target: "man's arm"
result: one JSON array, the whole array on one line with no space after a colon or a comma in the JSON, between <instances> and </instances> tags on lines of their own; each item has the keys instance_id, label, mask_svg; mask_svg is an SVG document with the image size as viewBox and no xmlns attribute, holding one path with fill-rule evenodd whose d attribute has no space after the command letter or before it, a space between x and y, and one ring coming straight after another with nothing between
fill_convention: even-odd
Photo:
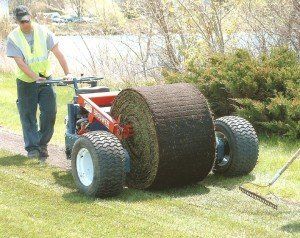
<instances>
[{"instance_id":1,"label":"man's arm","mask_svg":"<svg viewBox=\"0 0 300 238\"><path fill-rule=\"evenodd\" d=\"M65 74L66 75L70 74L70 73L67 62L63 54L60 50L58 46L58 44L57 44L51 49L53 50L51 50L58 60Z\"/></svg>"},{"instance_id":2,"label":"man's arm","mask_svg":"<svg viewBox=\"0 0 300 238\"><path fill-rule=\"evenodd\" d=\"M7 56L14 59L17 65L26 75L34 80L41 80L41 78L33 72L30 68L24 61L22 52L14 43L10 38L8 38L7 43Z\"/></svg>"},{"instance_id":3,"label":"man's arm","mask_svg":"<svg viewBox=\"0 0 300 238\"><path fill-rule=\"evenodd\" d=\"M35 73L34 73L24 61L21 57L13 57L19 68L29 77L37 81L39 80L43 80Z\"/></svg>"}]
</instances>

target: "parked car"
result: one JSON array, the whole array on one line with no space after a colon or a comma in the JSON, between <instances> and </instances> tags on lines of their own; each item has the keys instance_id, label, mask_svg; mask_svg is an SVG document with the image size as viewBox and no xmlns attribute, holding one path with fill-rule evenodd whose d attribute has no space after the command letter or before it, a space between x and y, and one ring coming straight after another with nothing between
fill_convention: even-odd
<instances>
[{"instance_id":1,"label":"parked car","mask_svg":"<svg viewBox=\"0 0 300 238\"><path fill-rule=\"evenodd\" d=\"M72 16L65 16L64 19L65 19L69 22L80 23L86 22L90 23L92 22L96 22L95 18L83 16L84 17Z\"/></svg>"},{"instance_id":2,"label":"parked car","mask_svg":"<svg viewBox=\"0 0 300 238\"><path fill-rule=\"evenodd\" d=\"M67 20L59 16L52 16L51 19L52 22L57 23L66 23L67 21Z\"/></svg>"},{"instance_id":3,"label":"parked car","mask_svg":"<svg viewBox=\"0 0 300 238\"><path fill-rule=\"evenodd\" d=\"M89 23L97 22L96 21L96 19L92 17L82 17L83 21Z\"/></svg>"},{"instance_id":4,"label":"parked car","mask_svg":"<svg viewBox=\"0 0 300 238\"><path fill-rule=\"evenodd\" d=\"M48 13L45 13L43 14L45 18L53 19L51 18L55 17L61 17L60 13L56 12L52 12Z\"/></svg>"}]
</instances>

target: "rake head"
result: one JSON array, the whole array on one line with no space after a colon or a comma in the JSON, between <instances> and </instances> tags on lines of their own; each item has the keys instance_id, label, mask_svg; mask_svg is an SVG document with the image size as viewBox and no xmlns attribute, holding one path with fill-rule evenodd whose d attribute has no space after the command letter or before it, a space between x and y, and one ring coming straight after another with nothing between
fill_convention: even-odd
<instances>
[{"instance_id":1,"label":"rake head","mask_svg":"<svg viewBox=\"0 0 300 238\"><path fill-rule=\"evenodd\" d=\"M263 203L266 205L271 207L276 210L278 209L278 205L273 203L273 202L264 197L249 190L241 186L239 188L241 192L242 192L250 197Z\"/></svg>"},{"instance_id":2,"label":"rake head","mask_svg":"<svg viewBox=\"0 0 300 238\"><path fill-rule=\"evenodd\" d=\"M269 183L265 185L261 185L252 183L247 183L256 187L263 188L267 188L269 189L280 177L289 167L296 159L300 157L300 149L298 149L298 150L288 162L279 170L277 172L273 178ZM247 189L242 186L239 187L240 191L241 191L250 197L259 201L263 203L268 206L272 207L272 208L277 210L278 209L278 205L274 204L273 202L266 198L258 194ZM278 197L273 194L274 196L278 198ZM282 199L281 199L282 201L284 200Z\"/></svg>"}]
</instances>

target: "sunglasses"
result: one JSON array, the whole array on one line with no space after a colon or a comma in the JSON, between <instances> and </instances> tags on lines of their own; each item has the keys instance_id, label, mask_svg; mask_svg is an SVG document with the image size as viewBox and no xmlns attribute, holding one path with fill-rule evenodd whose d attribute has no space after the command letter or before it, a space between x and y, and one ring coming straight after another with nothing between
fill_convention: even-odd
<instances>
[{"instance_id":1,"label":"sunglasses","mask_svg":"<svg viewBox=\"0 0 300 238\"><path fill-rule=\"evenodd\" d=\"M29 23L30 23L30 20L23 20L19 22L22 24Z\"/></svg>"}]
</instances>

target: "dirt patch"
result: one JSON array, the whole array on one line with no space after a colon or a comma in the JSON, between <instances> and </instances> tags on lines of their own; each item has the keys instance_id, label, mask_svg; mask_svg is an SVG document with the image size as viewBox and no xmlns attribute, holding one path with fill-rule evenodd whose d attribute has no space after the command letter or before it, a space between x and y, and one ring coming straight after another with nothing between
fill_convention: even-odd
<instances>
[{"instance_id":1,"label":"dirt patch","mask_svg":"<svg viewBox=\"0 0 300 238\"><path fill-rule=\"evenodd\" d=\"M16 154L18 154L26 156L27 153L24 148L24 143L23 138L20 134L13 133L6 129L0 126L0 149L6 150ZM49 144L48 149L50 156L47 161L47 163L53 166L58 167L64 170L69 170L70 168L70 161L66 159L66 154L65 156L64 148L57 145Z\"/></svg>"}]
</instances>

